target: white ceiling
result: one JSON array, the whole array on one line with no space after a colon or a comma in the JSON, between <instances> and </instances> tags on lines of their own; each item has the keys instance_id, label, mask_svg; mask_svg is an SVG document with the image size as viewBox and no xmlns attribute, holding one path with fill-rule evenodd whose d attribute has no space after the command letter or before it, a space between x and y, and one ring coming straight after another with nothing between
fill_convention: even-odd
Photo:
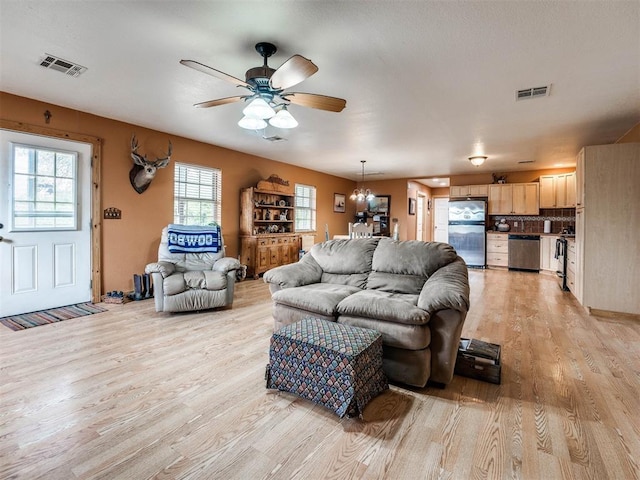
<instances>
[{"instance_id":1,"label":"white ceiling","mask_svg":"<svg viewBox=\"0 0 640 480\"><path fill-rule=\"evenodd\" d=\"M572 164L581 145L612 143L640 121L640 2L636 1L438 1L103 1L0 1L0 88L4 91L352 179L359 179L362 158L372 180L445 176L454 174L538 169ZM260 41L274 42L279 50L268 62L274 69L296 52L314 61L320 71L290 90L340 97L348 100L344 112L333 113L292 105L289 110L301 124L295 130L268 129L266 136L277 134L288 140L273 143L237 126L244 104L238 103L197 110L194 103L245 93L231 84L179 65L179 59L193 59L244 80L244 71L263 62L253 47ZM88 71L76 79L38 65L45 52L88 67ZM552 84L550 97L515 102L515 90ZM485 165L474 168L466 158L475 153L485 153L489 158ZM1 117L11 118L10 112L0 112Z\"/></svg>"}]
</instances>

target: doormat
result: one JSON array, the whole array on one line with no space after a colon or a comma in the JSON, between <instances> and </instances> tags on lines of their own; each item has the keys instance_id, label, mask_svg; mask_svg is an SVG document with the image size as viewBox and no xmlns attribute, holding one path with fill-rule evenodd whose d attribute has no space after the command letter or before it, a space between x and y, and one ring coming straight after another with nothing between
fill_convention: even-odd
<instances>
[{"instance_id":1,"label":"doormat","mask_svg":"<svg viewBox=\"0 0 640 480\"><path fill-rule=\"evenodd\" d=\"M107 311L107 309L88 302L72 305L34 312L4 317L0 318L0 323L15 331L22 330L37 326L49 324L65 320L84 316Z\"/></svg>"}]
</instances>

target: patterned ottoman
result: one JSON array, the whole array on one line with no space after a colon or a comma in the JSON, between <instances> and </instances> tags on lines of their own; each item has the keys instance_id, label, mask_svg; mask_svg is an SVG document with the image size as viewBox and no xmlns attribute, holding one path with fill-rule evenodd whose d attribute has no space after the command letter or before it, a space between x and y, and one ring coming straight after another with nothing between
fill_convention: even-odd
<instances>
[{"instance_id":1,"label":"patterned ottoman","mask_svg":"<svg viewBox=\"0 0 640 480\"><path fill-rule=\"evenodd\" d=\"M274 333L271 339L270 352L270 362L266 371L267 388L276 389L289 392L322 405L334 411L341 417L361 415L364 408L370 400L388 388L387 380L382 370L382 335L376 331L339 324L315 318L306 318L299 322L285 326Z\"/></svg>"}]
</instances>

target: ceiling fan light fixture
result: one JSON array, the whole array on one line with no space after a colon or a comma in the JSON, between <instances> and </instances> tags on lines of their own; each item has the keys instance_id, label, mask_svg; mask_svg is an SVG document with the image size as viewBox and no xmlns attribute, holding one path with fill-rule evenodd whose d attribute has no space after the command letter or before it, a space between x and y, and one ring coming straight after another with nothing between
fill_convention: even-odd
<instances>
[{"instance_id":1,"label":"ceiling fan light fixture","mask_svg":"<svg viewBox=\"0 0 640 480\"><path fill-rule=\"evenodd\" d=\"M475 166L477 167L483 164L488 157L486 156L471 156L473 157L469 157L469 161Z\"/></svg>"},{"instance_id":2,"label":"ceiling fan light fixture","mask_svg":"<svg viewBox=\"0 0 640 480\"><path fill-rule=\"evenodd\" d=\"M287 129L294 128L298 126L298 122L288 111L285 106L276 113L276 115L269 119L269 123L273 126L278 128Z\"/></svg>"},{"instance_id":3,"label":"ceiling fan light fixture","mask_svg":"<svg viewBox=\"0 0 640 480\"><path fill-rule=\"evenodd\" d=\"M263 129L267 127L267 123L264 119L248 116L244 116L237 124L242 128L250 130L258 130Z\"/></svg>"},{"instance_id":4,"label":"ceiling fan light fixture","mask_svg":"<svg viewBox=\"0 0 640 480\"><path fill-rule=\"evenodd\" d=\"M252 117L260 119L267 119L272 117L276 114L274 109L262 98L258 97L251 101L243 110L243 114L247 117Z\"/></svg>"}]
</instances>

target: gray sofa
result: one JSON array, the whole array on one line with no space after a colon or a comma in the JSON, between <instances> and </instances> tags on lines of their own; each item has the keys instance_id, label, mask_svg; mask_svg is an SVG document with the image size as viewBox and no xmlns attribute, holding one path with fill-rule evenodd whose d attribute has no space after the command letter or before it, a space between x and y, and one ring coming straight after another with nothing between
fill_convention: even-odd
<instances>
[{"instance_id":1,"label":"gray sofa","mask_svg":"<svg viewBox=\"0 0 640 480\"><path fill-rule=\"evenodd\" d=\"M332 240L314 245L299 262L275 268L264 273L264 281L268 283L272 294L275 329L310 316L353 326L373 329L381 332L383 339L383 367L390 380L423 388L429 380L437 384L447 385L452 380L461 332L469 306L469 287L467 266L450 244L435 242L409 241L396 241L386 238Z\"/></svg>"}]
</instances>

